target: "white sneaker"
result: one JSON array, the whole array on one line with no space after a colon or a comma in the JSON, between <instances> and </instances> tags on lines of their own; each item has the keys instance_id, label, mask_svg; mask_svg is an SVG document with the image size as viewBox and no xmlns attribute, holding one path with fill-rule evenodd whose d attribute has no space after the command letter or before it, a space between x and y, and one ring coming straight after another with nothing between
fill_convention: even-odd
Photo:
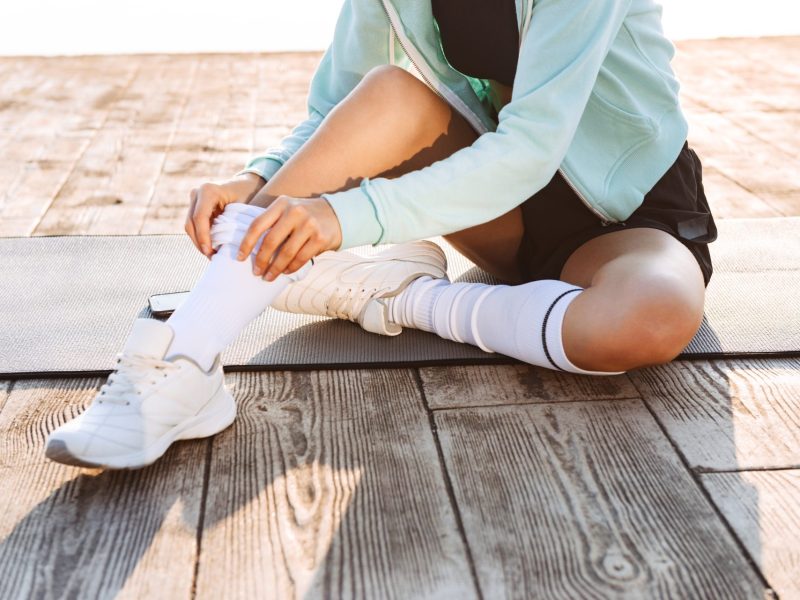
<instances>
[{"instance_id":1,"label":"white sneaker","mask_svg":"<svg viewBox=\"0 0 800 600\"><path fill-rule=\"evenodd\" d=\"M389 321L387 306L383 300L395 296L401 292L412 282L422 276L437 278L446 278L446 258L440 247L433 242L421 241L394 246L373 257L362 257L345 251L330 251L319 255L304 277L290 284L272 303L271 307L287 312L335 317L356 322L368 331L384 335L398 335L403 328Z\"/></svg>"},{"instance_id":2,"label":"white sneaker","mask_svg":"<svg viewBox=\"0 0 800 600\"><path fill-rule=\"evenodd\" d=\"M235 402L224 386L222 369L218 359L210 371L204 373L190 358L178 357L168 360L164 358L173 337L173 331L166 323L148 319L137 319L123 351L118 357L117 367L91 404L81 415L52 432L48 439L45 452L47 457L58 462L71 465L115 469L140 468L153 462L163 455L175 440L207 437L222 431L233 422L236 412Z\"/></svg>"}]
</instances>

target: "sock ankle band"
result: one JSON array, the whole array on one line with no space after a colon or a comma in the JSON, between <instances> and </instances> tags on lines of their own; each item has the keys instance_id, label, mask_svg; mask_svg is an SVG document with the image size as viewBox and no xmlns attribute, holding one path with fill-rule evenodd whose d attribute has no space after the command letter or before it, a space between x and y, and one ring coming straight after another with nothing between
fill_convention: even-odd
<instances>
[{"instance_id":1,"label":"sock ankle band","mask_svg":"<svg viewBox=\"0 0 800 600\"><path fill-rule=\"evenodd\" d=\"M541 336L544 352L547 359L554 369L562 371L567 371L563 368L556 363L551 354L548 346L547 335L548 323L553 310L562 299L569 295L583 291L581 288L575 288L564 292L557 297L548 308L545 314L541 330Z\"/></svg>"}]
</instances>

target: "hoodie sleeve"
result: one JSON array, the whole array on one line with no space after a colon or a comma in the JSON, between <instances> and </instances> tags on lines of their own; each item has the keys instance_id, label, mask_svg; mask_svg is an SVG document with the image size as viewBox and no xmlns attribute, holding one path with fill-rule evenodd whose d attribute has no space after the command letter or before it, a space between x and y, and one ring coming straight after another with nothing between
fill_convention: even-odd
<instances>
[{"instance_id":1,"label":"hoodie sleeve","mask_svg":"<svg viewBox=\"0 0 800 600\"><path fill-rule=\"evenodd\" d=\"M625 19L632 0L540 0L535 3L530 26L522 44L511 102L500 111L497 131L482 134L473 145L429 166L394 179L377 178L363 180L360 187L324 196L334 209L342 227L344 248L365 244L396 243L459 231L491 220L509 211L544 187L553 177L563 160L574 136L603 62Z\"/></svg>"},{"instance_id":2,"label":"hoodie sleeve","mask_svg":"<svg viewBox=\"0 0 800 600\"><path fill-rule=\"evenodd\" d=\"M252 157L240 173L251 172L259 175L266 180L270 179L313 134L333 107L348 95L371 69L382 64L388 64L390 60L389 44L395 41L390 36L388 19L379 1L346 0L338 17L333 40L317 68L311 82L307 102L309 116L280 141L279 145L268 149L262 154ZM395 47L395 55L401 54Z\"/></svg>"}]
</instances>

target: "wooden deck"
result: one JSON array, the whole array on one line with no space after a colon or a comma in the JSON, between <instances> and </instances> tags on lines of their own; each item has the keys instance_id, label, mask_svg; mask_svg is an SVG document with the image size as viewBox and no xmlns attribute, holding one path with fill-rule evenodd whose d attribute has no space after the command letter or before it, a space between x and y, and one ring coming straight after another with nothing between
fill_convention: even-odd
<instances>
[{"instance_id":1,"label":"wooden deck","mask_svg":"<svg viewBox=\"0 0 800 600\"><path fill-rule=\"evenodd\" d=\"M228 379L241 408L236 425L213 439L180 443L152 468L126 473L69 468L43 460L42 448L46 433L78 412L102 382L95 378L0 381L0 598L36 597L283 598L351 597L444 598L800 598L800 359L679 362L608 379L581 378L523 366L467 367L232 374ZM203 180L226 177L239 169L251 151L269 146L303 116L305 88L318 54L95 57L0 60L0 235L180 233L189 189ZM691 142L705 162L708 195L718 218L800 215L800 38L682 42L676 62L691 123Z\"/></svg>"}]
</instances>

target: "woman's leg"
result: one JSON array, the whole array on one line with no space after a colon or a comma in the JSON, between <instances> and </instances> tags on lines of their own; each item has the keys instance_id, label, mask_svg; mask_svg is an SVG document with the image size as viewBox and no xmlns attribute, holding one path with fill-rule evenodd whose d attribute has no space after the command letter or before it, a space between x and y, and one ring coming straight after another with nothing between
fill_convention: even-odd
<instances>
[{"instance_id":1,"label":"woman's leg","mask_svg":"<svg viewBox=\"0 0 800 600\"><path fill-rule=\"evenodd\" d=\"M640 228L613 232L591 240L574 253L565 267L562 280L539 280L516 286L494 286L420 278L389 302L390 321L398 325L433 332L444 338L478 346L488 351L500 352L531 364L575 373L594 374L615 373L671 360L688 344L703 319L704 281L695 257L678 241L660 230Z\"/></svg>"},{"instance_id":2,"label":"woman's leg","mask_svg":"<svg viewBox=\"0 0 800 600\"><path fill-rule=\"evenodd\" d=\"M432 164L473 143L478 136L466 121L422 82L396 66L377 67L368 74L347 98L332 111L314 134L265 186L252 203L265 206L281 194L297 197L312 197L357 186L364 177L396 177ZM479 266L503 280L518 281L518 275L515 258L523 233L521 210L517 208L491 222L448 236L448 241Z\"/></svg>"},{"instance_id":3,"label":"woman's leg","mask_svg":"<svg viewBox=\"0 0 800 600\"><path fill-rule=\"evenodd\" d=\"M252 206L233 204L227 207L212 230L212 237L218 251L190 296L168 321L175 333L169 354L189 356L204 368L209 368L217 356L253 318L257 316L285 289L291 278L281 277L274 282L267 282L253 276L249 262L237 262L235 255L241 238L254 218L278 195L309 197L358 185L362 178L380 175L391 177L422 168L472 143L476 137L469 125L425 85L404 71L394 67L380 67L368 74L350 95L329 114L312 137L281 169L251 201ZM499 230L507 227L505 222L489 226ZM500 251L499 256L514 255Z\"/></svg>"},{"instance_id":4,"label":"woman's leg","mask_svg":"<svg viewBox=\"0 0 800 600\"><path fill-rule=\"evenodd\" d=\"M537 282L513 293L520 297L529 290L542 298L541 307L534 311L537 320L547 316L551 326L563 333L564 359L580 369L592 371L619 371L672 359L690 340L702 320L703 282L696 261L684 246L666 233L649 229L635 229L598 237L577 250L565 267L562 279L572 287L555 282ZM467 123L424 84L402 70L392 67L380 67L369 73L354 91L328 116L316 133L266 185L256 203L264 206L280 194L305 197L356 186L363 177L394 177L437 161L472 143L476 136ZM482 268L508 282L518 281L515 259L523 231L521 211L516 209L492 221L449 236L448 241ZM555 311L552 303L576 285L587 290L560 299ZM461 308L468 310L470 305L461 294ZM420 326L407 317L404 326ZM484 311L496 302L481 302ZM557 319L564 308L563 325Z\"/></svg>"}]
</instances>

